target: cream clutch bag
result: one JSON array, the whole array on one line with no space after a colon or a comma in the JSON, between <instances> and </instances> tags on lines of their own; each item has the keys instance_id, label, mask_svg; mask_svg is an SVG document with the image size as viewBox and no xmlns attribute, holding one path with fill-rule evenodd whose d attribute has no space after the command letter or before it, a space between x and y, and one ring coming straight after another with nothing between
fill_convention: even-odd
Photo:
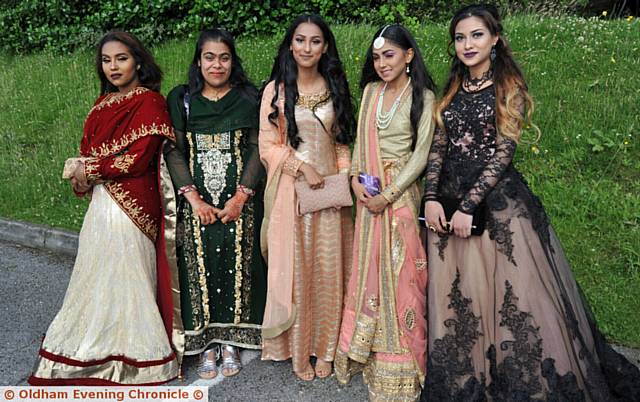
<instances>
[{"instance_id":1,"label":"cream clutch bag","mask_svg":"<svg viewBox=\"0 0 640 402\"><path fill-rule=\"evenodd\" d=\"M324 177L324 184L323 188L317 189L311 189L306 181L296 181L294 185L297 197L297 211L300 216L309 213L331 208L349 207L353 205L349 183L349 178L348 174L336 174Z\"/></svg>"},{"instance_id":2,"label":"cream clutch bag","mask_svg":"<svg viewBox=\"0 0 640 402\"><path fill-rule=\"evenodd\" d=\"M64 179L70 179L75 171L79 163L87 159L88 158L80 157L75 157L71 158L68 158L65 162L63 170L62 177Z\"/></svg>"}]
</instances>

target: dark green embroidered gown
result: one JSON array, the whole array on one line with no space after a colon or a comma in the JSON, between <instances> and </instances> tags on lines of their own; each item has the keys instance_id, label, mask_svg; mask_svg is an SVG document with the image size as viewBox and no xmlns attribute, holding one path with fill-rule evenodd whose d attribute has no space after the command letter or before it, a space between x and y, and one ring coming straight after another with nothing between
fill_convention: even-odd
<instances>
[{"instance_id":1,"label":"dark green embroidered gown","mask_svg":"<svg viewBox=\"0 0 640 402\"><path fill-rule=\"evenodd\" d=\"M222 209L226 201L234 195L239 184L257 192L245 203L242 213L236 221L223 224L220 220L211 225L201 225L184 196L178 196L177 248L180 282L182 316L185 329L185 355L200 353L213 343L219 343L257 349L261 346L260 327L263 315L266 293L266 266L261 255L259 238L260 226L263 216L263 203L264 169L259 159L258 146L258 118L257 99L252 99L239 90L234 88L218 101L212 101L199 94L191 95L188 119L183 101L185 86L178 86L171 91L167 98L171 117L176 134L176 151L166 157L176 190L194 184L205 202Z\"/></svg>"}]
</instances>

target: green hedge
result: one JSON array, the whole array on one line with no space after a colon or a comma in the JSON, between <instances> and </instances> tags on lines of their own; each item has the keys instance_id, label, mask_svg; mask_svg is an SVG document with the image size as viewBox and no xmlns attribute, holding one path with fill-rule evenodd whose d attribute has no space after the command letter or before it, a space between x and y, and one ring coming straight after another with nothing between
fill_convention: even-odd
<instances>
[{"instance_id":1,"label":"green hedge","mask_svg":"<svg viewBox=\"0 0 640 402\"><path fill-rule=\"evenodd\" d=\"M477 2L466 0L408 0L404 1L324 0L290 1L268 0L245 2L234 0L60 0L0 0L0 51L7 53L26 53L42 49L66 52L92 47L105 32L114 29L121 29L134 33L144 42L151 45L168 39L186 37L206 27L223 27L236 34L273 34L281 31L292 18L304 12L311 11L319 13L332 22L366 22L374 24L401 22L410 26L415 26L428 20L441 20L449 18L455 10L465 5ZM579 11L588 0L525 0L521 1L501 0L488 0L506 13L523 12L561 13Z\"/></svg>"}]
</instances>

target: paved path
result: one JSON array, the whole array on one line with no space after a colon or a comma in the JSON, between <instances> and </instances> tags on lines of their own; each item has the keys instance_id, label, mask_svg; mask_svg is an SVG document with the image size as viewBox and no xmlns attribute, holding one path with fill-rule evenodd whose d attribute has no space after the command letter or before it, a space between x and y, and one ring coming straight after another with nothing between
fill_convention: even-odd
<instances>
[{"instance_id":1,"label":"paved path","mask_svg":"<svg viewBox=\"0 0 640 402\"><path fill-rule=\"evenodd\" d=\"M43 335L61 305L73 265L73 258L0 241L0 331L0 385L27 385L26 380L31 371ZM360 375L356 376L348 386L340 386L333 376L324 380L315 379L311 382L303 382L293 375L290 362L262 362L257 351L244 351L241 357L246 366L237 377L225 378L220 374L215 380L199 380L195 372L195 358L186 358L184 366L185 374L184 382L174 381L167 385L209 385L209 401L215 401L356 401L366 401L367 392Z\"/></svg>"}]
</instances>

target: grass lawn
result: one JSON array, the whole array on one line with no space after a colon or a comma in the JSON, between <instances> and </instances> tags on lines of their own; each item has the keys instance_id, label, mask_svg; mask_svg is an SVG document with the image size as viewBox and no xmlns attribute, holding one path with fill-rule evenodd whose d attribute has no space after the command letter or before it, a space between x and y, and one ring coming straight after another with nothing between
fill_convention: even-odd
<instances>
[{"instance_id":1,"label":"grass lawn","mask_svg":"<svg viewBox=\"0 0 640 402\"><path fill-rule=\"evenodd\" d=\"M545 205L578 279L590 302L602 330L615 342L638 347L640 343L640 77L640 21L618 21L586 20L573 17L549 18L522 16L506 20L507 35L526 75L537 106L534 120L544 134L538 143L521 143L515 161ZM41 54L17 57L0 56L0 140L0 216L76 230L80 228L87 202L74 197L67 183L60 178L64 159L77 154L84 118L97 96L98 86L94 71L92 53L79 53L74 55ZM354 97L357 103L361 95L357 86L362 60L374 27L349 25L333 27ZM184 81L193 50L193 39L166 43L153 50L165 73L163 94ZM427 64L439 85L443 86L449 62L446 52L446 26L425 24L416 34ZM257 84L268 77L279 38L242 38L238 44L245 68Z\"/></svg>"}]
</instances>

